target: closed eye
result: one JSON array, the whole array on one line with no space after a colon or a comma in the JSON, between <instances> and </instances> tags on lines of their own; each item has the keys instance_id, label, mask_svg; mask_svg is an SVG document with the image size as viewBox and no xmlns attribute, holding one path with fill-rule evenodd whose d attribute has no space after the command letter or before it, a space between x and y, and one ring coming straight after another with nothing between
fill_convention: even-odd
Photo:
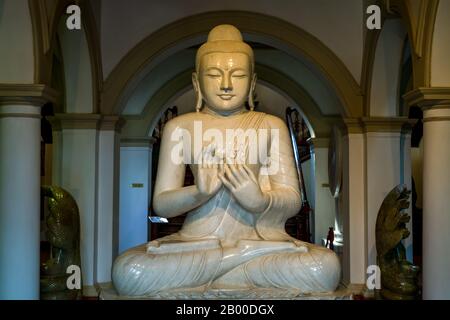
<instances>
[{"instance_id":1,"label":"closed eye","mask_svg":"<svg viewBox=\"0 0 450 320\"><path fill-rule=\"evenodd\" d=\"M244 78L248 76L245 74L233 74L232 77L237 78Z\"/></svg>"},{"instance_id":2,"label":"closed eye","mask_svg":"<svg viewBox=\"0 0 450 320\"><path fill-rule=\"evenodd\" d=\"M220 74L206 74L208 77L217 78L221 76Z\"/></svg>"}]
</instances>

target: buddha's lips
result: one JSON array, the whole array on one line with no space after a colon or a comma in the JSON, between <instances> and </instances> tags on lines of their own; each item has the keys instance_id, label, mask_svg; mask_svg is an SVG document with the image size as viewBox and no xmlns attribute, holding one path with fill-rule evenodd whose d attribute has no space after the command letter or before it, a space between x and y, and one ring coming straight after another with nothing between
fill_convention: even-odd
<instances>
[{"instance_id":1,"label":"buddha's lips","mask_svg":"<svg viewBox=\"0 0 450 320\"><path fill-rule=\"evenodd\" d=\"M231 100L234 96L235 95L227 94L220 94L218 95L221 99L226 100Z\"/></svg>"}]
</instances>

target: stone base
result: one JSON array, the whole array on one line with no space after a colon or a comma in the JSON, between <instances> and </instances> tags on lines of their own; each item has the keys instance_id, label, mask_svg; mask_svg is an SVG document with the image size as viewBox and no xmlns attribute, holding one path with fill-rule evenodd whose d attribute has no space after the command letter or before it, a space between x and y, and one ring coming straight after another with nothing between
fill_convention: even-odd
<instances>
[{"instance_id":1,"label":"stone base","mask_svg":"<svg viewBox=\"0 0 450 320\"><path fill-rule=\"evenodd\" d=\"M260 299L273 300L353 300L355 295L362 295L363 287L358 285L349 285L351 286L340 285L336 291L327 293L307 294L302 294L297 290L265 289L240 290L226 289L211 289L206 291L202 288L198 289L185 290L173 290L159 293L158 295L150 297L142 296L137 296L133 297L127 296L119 296L110 282L99 285L100 289L100 300L176 300L180 299L185 300L233 300L237 299L250 300Z\"/></svg>"}]
</instances>

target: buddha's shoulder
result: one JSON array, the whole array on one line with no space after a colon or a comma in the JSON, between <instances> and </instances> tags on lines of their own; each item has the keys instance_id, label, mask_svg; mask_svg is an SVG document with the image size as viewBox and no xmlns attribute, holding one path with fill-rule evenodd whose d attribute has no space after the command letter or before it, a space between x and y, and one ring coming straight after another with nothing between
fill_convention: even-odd
<instances>
[{"instance_id":1,"label":"buddha's shoulder","mask_svg":"<svg viewBox=\"0 0 450 320\"><path fill-rule=\"evenodd\" d=\"M201 120L202 116L202 114L197 112L189 112L191 113L186 113L175 117L169 120L165 125L166 127L175 129L176 128L189 126L195 121Z\"/></svg>"},{"instance_id":2,"label":"buddha's shoulder","mask_svg":"<svg viewBox=\"0 0 450 320\"><path fill-rule=\"evenodd\" d=\"M285 122L280 118L279 117L274 115L261 112L252 111L264 117L264 121L266 125L272 128L285 128L286 126Z\"/></svg>"},{"instance_id":3,"label":"buddha's shoulder","mask_svg":"<svg viewBox=\"0 0 450 320\"><path fill-rule=\"evenodd\" d=\"M211 120L211 116L200 112L190 112L173 118L167 122L165 126L170 130L178 128L191 128L195 121L206 121ZM248 116L252 115L256 115L261 117L263 122L268 126L272 128L285 128L286 126L285 122L280 118L274 115L269 114L262 112L255 111L251 111L246 115Z\"/></svg>"}]
</instances>

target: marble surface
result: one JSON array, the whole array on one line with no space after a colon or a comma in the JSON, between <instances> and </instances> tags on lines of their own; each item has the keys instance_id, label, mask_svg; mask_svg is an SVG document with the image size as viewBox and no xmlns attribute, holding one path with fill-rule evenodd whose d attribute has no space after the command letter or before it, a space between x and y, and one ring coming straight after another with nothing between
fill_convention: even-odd
<instances>
[{"instance_id":1,"label":"marble surface","mask_svg":"<svg viewBox=\"0 0 450 320\"><path fill-rule=\"evenodd\" d=\"M120 296L116 291L111 283L104 283L99 285L100 292L99 296L101 300L179 300L204 300L208 299L219 300L232 300L236 299L251 300L258 300L262 299L267 300L354 300L355 296L363 296L363 285L348 285L340 284L335 291L326 293L306 294L299 293L298 290L262 289L255 289L250 291L240 290L209 290L205 291L201 288L189 290L174 290L169 292L165 292L152 297L140 296Z\"/></svg>"}]
</instances>

